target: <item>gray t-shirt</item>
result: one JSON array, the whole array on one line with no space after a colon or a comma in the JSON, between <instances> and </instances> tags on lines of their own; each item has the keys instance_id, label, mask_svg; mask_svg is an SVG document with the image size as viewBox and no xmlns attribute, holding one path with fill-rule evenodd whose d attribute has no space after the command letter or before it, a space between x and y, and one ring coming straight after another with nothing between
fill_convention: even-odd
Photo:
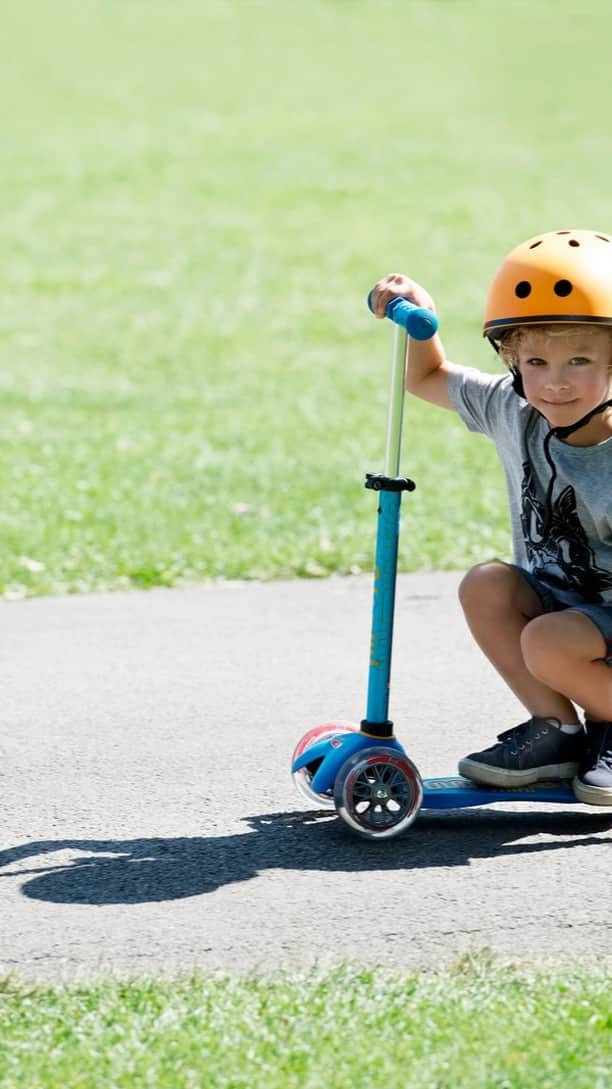
<instances>
[{"instance_id":1,"label":"gray t-shirt","mask_svg":"<svg viewBox=\"0 0 612 1089\"><path fill-rule=\"evenodd\" d=\"M553 590L557 598L570 604L578 596L588 603L612 602L612 437L594 446L574 446L552 435L548 449L557 471L552 494L547 497L553 472L545 456L544 440L549 431L548 422L513 390L511 376L484 374L473 368L462 368L449 373L449 392L454 405L469 430L485 434L493 440L505 474L508 492L515 563L532 573Z\"/></svg>"}]
</instances>

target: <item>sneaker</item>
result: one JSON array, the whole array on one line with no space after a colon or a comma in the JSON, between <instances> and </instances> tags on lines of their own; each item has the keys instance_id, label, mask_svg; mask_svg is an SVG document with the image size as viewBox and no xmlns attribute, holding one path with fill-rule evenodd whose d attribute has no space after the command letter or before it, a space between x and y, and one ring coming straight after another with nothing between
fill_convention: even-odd
<instances>
[{"instance_id":1,"label":"sneaker","mask_svg":"<svg viewBox=\"0 0 612 1089\"><path fill-rule=\"evenodd\" d=\"M586 720L586 746L583 759L579 767L577 775L573 782L573 788L577 800L586 804L608 806L612 806L612 722L593 722Z\"/></svg>"},{"instance_id":2,"label":"sneaker","mask_svg":"<svg viewBox=\"0 0 612 1089\"><path fill-rule=\"evenodd\" d=\"M534 716L527 721L500 734L496 744L480 752L471 753L459 762L459 773L478 783L499 787L512 787L528 785L543 780L571 778L576 775L584 752L584 734L582 730L573 734L566 733L546 719ZM612 743L612 728L609 736Z\"/></svg>"}]
</instances>

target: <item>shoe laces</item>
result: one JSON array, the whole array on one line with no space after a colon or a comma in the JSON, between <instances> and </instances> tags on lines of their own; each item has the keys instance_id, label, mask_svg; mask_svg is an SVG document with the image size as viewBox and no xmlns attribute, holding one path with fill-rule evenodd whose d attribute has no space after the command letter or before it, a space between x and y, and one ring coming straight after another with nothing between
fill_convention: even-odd
<instances>
[{"instance_id":1,"label":"shoe laces","mask_svg":"<svg viewBox=\"0 0 612 1089\"><path fill-rule=\"evenodd\" d=\"M528 720L499 734L497 740L505 744L513 741L519 745L519 747L523 747L528 735L533 731L535 727L540 725L549 726L551 725L548 720L539 718L535 716ZM534 736L539 736L535 733Z\"/></svg>"},{"instance_id":2,"label":"shoe laces","mask_svg":"<svg viewBox=\"0 0 612 1089\"><path fill-rule=\"evenodd\" d=\"M587 744L589 755L596 760L597 763L612 771L612 723L593 723L587 720Z\"/></svg>"}]
</instances>

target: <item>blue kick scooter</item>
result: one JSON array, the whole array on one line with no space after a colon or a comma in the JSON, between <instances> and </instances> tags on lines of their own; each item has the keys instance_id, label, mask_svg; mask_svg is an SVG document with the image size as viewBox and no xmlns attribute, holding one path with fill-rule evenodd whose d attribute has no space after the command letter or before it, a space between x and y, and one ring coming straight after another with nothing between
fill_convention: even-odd
<instances>
[{"instance_id":1,"label":"blue kick scooter","mask_svg":"<svg viewBox=\"0 0 612 1089\"><path fill-rule=\"evenodd\" d=\"M327 722L308 731L297 744L293 754L291 770L296 787L317 809L335 807L340 817L354 832L368 839L390 838L404 831L414 820L421 809L458 809L505 801L577 804L569 782L541 782L534 786L511 788L484 787L460 776L423 779L394 735L393 724L388 718L389 692L401 500L402 492L415 490L412 480L399 476L404 396L405 360L409 337L426 341L437 332L438 320L433 313L396 297L387 305L386 315L394 324L391 376L388 410L384 468L383 474L367 474L365 487L379 493L372 626L366 716L359 728L349 722Z\"/></svg>"}]
</instances>

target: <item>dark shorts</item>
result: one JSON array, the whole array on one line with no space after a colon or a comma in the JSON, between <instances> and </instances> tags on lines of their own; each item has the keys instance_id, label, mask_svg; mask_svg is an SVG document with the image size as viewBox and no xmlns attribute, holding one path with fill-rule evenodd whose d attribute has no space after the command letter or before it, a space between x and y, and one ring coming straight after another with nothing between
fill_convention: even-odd
<instances>
[{"instance_id":1,"label":"dark shorts","mask_svg":"<svg viewBox=\"0 0 612 1089\"><path fill-rule=\"evenodd\" d=\"M612 665L612 605L586 603L579 595L569 591L564 591L560 594L539 579L533 574L517 565L510 565L521 574L538 595L542 603L545 612L554 612L569 609L580 612L588 617L600 632L606 644L606 651L605 660L608 665Z\"/></svg>"}]
</instances>

